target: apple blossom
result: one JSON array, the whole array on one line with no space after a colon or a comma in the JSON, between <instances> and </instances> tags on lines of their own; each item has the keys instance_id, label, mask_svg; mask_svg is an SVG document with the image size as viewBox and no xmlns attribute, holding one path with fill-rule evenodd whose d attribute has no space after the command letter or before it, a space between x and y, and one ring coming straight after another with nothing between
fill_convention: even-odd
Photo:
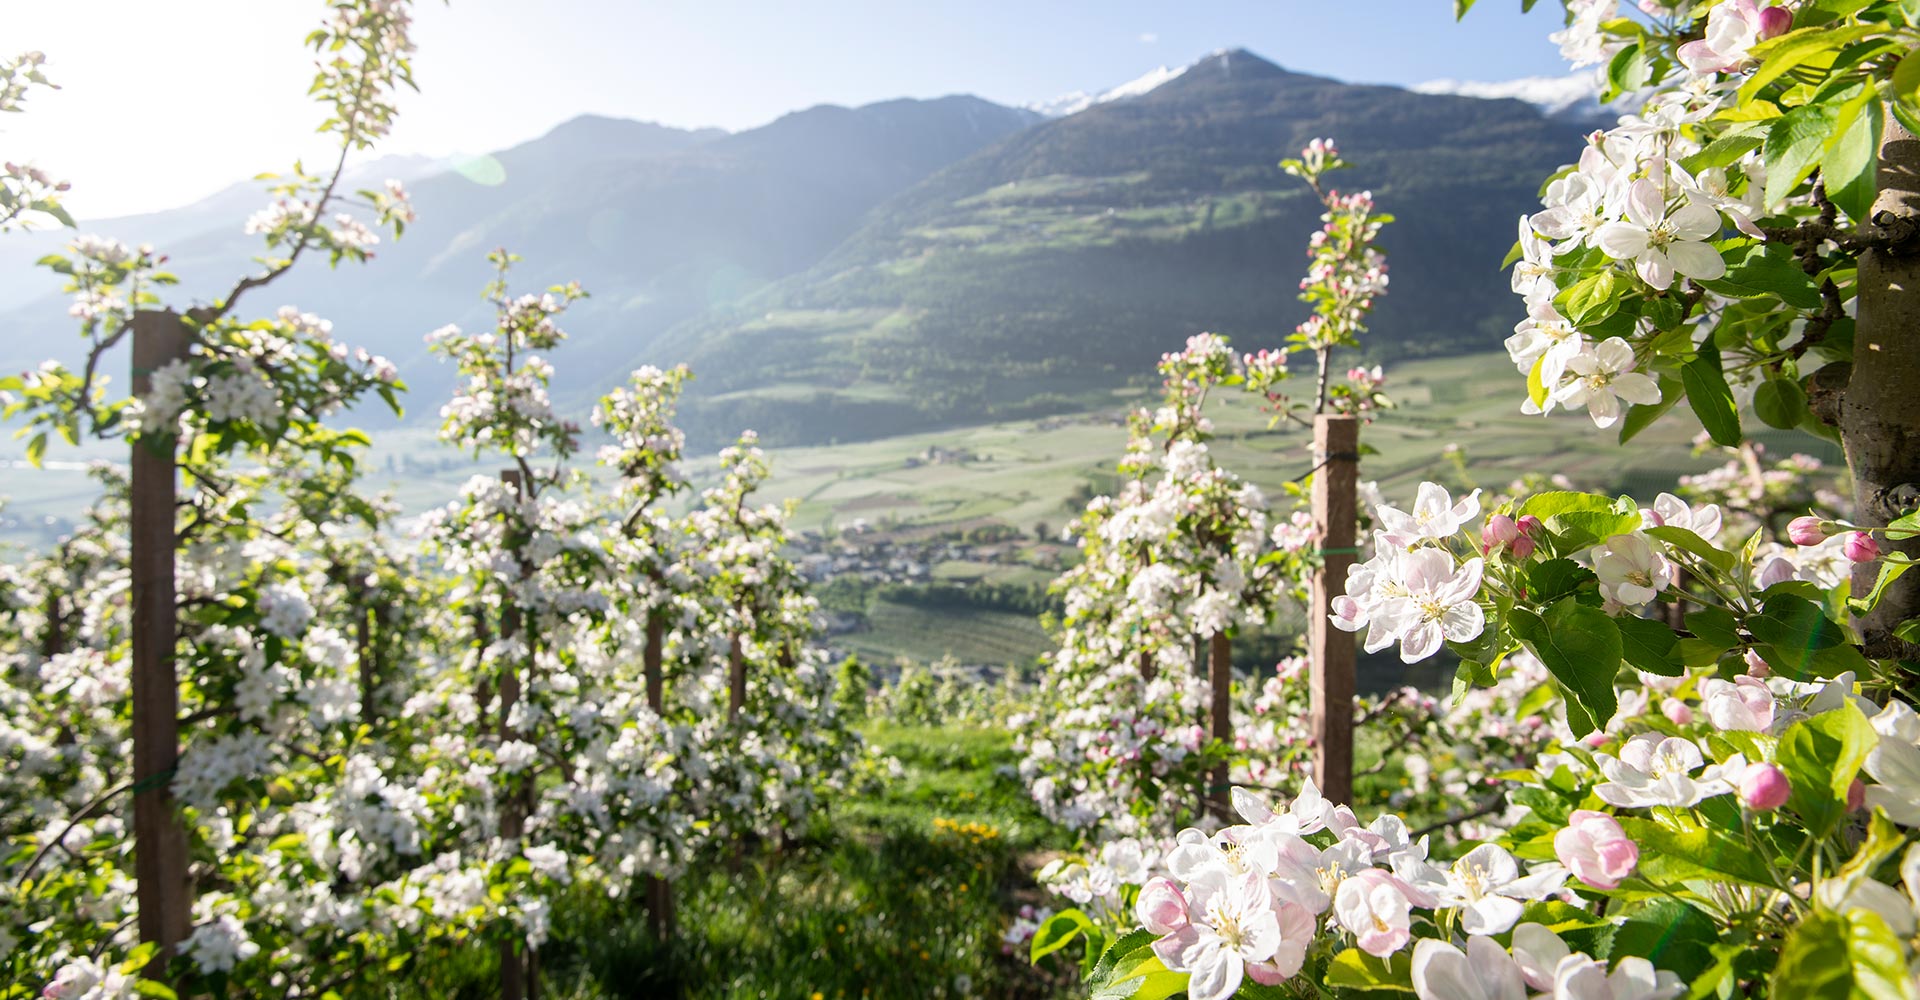
<instances>
[{"instance_id":1,"label":"apple blossom","mask_svg":"<svg viewBox=\"0 0 1920 1000\"><path fill-rule=\"evenodd\" d=\"M1617 806L1631 808L1654 806L1690 807L1703 798L1732 792L1732 785L1721 776L1717 766L1694 779L1692 772L1702 767L1704 759L1697 745L1682 737L1663 737L1656 733L1645 733L1630 739L1621 747L1618 758L1604 753L1595 754L1595 759L1606 781L1593 789L1602 800Z\"/></svg>"},{"instance_id":2,"label":"apple blossom","mask_svg":"<svg viewBox=\"0 0 1920 1000\"><path fill-rule=\"evenodd\" d=\"M1385 872L1369 868L1341 880L1333 902L1334 913L1340 925L1356 935L1356 943L1361 950L1377 957L1384 957L1404 947L1411 938L1410 925L1411 904L1401 882Z\"/></svg>"},{"instance_id":3,"label":"apple blossom","mask_svg":"<svg viewBox=\"0 0 1920 1000\"><path fill-rule=\"evenodd\" d=\"M1513 957L1490 937L1475 934L1468 937L1465 951L1438 939L1424 938L1415 943L1412 964L1412 982L1415 994L1421 1000L1526 1000L1526 983Z\"/></svg>"},{"instance_id":4,"label":"apple blossom","mask_svg":"<svg viewBox=\"0 0 1920 1000\"><path fill-rule=\"evenodd\" d=\"M1668 289L1676 275L1705 281L1720 278L1726 271L1725 261L1707 241L1721 230L1721 217L1715 209L1687 198L1669 215L1666 195L1654 181L1644 178L1630 184L1624 204L1626 220L1608 223L1594 234L1594 244L1610 257L1633 261L1640 278L1656 289Z\"/></svg>"},{"instance_id":5,"label":"apple blossom","mask_svg":"<svg viewBox=\"0 0 1920 1000\"><path fill-rule=\"evenodd\" d=\"M1436 653L1444 640L1467 642L1479 636L1485 627L1484 613L1477 602L1483 564L1477 556L1456 568L1450 555L1439 549L1422 548L1403 557L1405 596L1389 598L1375 614L1385 629L1401 643L1402 661L1413 663Z\"/></svg>"},{"instance_id":6,"label":"apple blossom","mask_svg":"<svg viewBox=\"0 0 1920 1000\"><path fill-rule=\"evenodd\" d=\"M1620 882L1634 871L1640 855L1638 845L1625 834L1619 823L1608 814L1592 810L1579 809L1569 815L1569 825L1556 833L1553 840L1556 856L1580 881L1593 888L1606 890L1616 888Z\"/></svg>"},{"instance_id":7,"label":"apple blossom","mask_svg":"<svg viewBox=\"0 0 1920 1000\"><path fill-rule=\"evenodd\" d=\"M1672 564L1646 538L1639 535L1617 535L1608 539L1596 552L1594 570L1599 577L1602 593L1608 598L1628 607L1636 607L1652 600L1672 583L1674 571Z\"/></svg>"},{"instance_id":8,"label":"apple blossom","mask_svg":"<svg viewBox=\"0 0 1920 1000\"><path fill-rule=\"evenodd\" d=\"M1634 370L1636 363L1632 348L1625 340L1616 337L1588 346L1564 359L1564 372L1550 391L1552 401L1569 408L1585 407L1598 428L1612 427L1622 416L1621 400L1634 404L1649 405L1660 402L1659 387L1651 377Z\"/></svg>"},{"instance_id":9,"label":"apple blossom","mask_svg":"<svg viewBox=\"0 0 1920 1000\"><path fill-rule=\"evenodd\" d=\"M1709 721L1718 729L1763 732L1772 727L1775 716L1775 697L1765 682L1752 676L1738 676L1731 682L1710 677L1701 681L1699 687L1703 709Z\"/></svg>"},{"instance_id":10,"label":"apple blossom","mask_svg":"<svg viewBox=\"0 0 1920 1000\"><path fill-rule=\"evenodd\" d=\"M1232 876L1223 871L1209 871L1190 884L1192 920L1156 941L1152 948L1169 970L1190 973L1189 995L1196 1000L1223 1000L1238 991L1250 964L1268 962L1282 945L1282 929L1265 877L1257 871Z\"/></svg>"}]
</instances>

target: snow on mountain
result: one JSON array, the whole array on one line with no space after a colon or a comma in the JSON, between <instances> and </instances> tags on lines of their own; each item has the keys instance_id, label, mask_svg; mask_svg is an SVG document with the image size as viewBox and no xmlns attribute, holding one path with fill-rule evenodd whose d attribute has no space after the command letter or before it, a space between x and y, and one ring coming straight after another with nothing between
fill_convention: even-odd
<instances>
[{"instance_id":1,"label":"snow on mountain","mask_svg":"<svg viewBox=\"0 0 1920 1000\"><path fill-rule=\"evenodd\" d=\"M1173 67L1161 66L1137 78L1097 94L1077 91L1046 100L1028 103L1025 107L1048 117L1061 117L1076 113L1094 105L1142 95L1183 74L1189 67Z\"/></svg>"},{"instance_id":2,"label":"snow on mountain","mask_svg":"<svg viewBox=\"0 0 1920 1000\"><path fill-rule=\"evenodd\" d=\"M1413 85L1409 89L1417 93L1458 95L1487 99L1512 98L1537 106L1547 115L1557 117L1589 117L1606 114L1598 100L1599 82L1592 75L1582 73L1561 77L1538 76L1502 81L1467 81L1451 79L1439 79Z\"/></svg>"}]
</instances>

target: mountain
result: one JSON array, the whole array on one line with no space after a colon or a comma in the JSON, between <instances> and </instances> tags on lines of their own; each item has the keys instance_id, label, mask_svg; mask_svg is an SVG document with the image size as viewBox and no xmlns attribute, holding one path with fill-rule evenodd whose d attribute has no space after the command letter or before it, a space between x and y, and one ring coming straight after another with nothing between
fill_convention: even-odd
<instances>
[{"instance_id":1,"label":"mountain","mask_svg":"<svg viewBox=\"0 0 1920 1000\"><path fill-rule=\"evenodd\" d=\"M1144 94L1184 72L1187 67L1170 67L1162 66L1132 80L1096 94L1077 91L1048 100L1029 103L1026 107L1046 117L1059 117L1076 113L1094 105Z\"/></svg>"},{"instance_id":2,"label":"mountain","mask_svg":"<svg viewBox=\"0 0 1920 1000\"><path fill-rule=\"evenodd\" d=\"M1512 98L1534 105L1549 117L1576 123L1591 128L1611 128L1623 110L1636 105L1630 100L1619 100L1611 107L1600 102L1601 82L1591 73L1576 73L1565 76L1538 76L1491 82L1441 79L1415 84L1410 89L1418 93L1454 95L1490 99Z\"/></svg>"},{"instance_id":3,"label":"mountain","mask_svg":"<svg viewBox=\"0 0 1920 1000\"><path fill-rule=\"evenodd\" d=\"M201 234L226 229L238 230L245 218L266 203L262 181L235 182L202 199L175 209L129 216L79 220L79 232L109 234L130 244L147 243L164 248ZM72 231L54 228L8 233L0 238L0 273L21 276L0 286L0 310L9 310L47 295L47 282L33 279L33 262L45 254L57 252L75 235ZM422 178L441 173L460 161L416 155L389 155L361 163L349 163L342 182L348 190L380 185L390 178L411 184Z\"/></svg>"},{"instance_id":4,"label":"mountain","mask_svg":"<svg viewBox=\"0 0 1920 1000\"><path fill-rule=\"evenodd\" d=\"M1497 346L1518 311L1498 264L1514 238L1515 218L1537 205L1537 184L1579 149L1580 130L1520 101L1416 93L1394 87L1353 85L1288 71L1241 49L1215 53L1139 95L1103 102L1008 135L875 208L862 227L815 267L673 329L644 359L691 362L700 376L683 411L693 433L714 438L746 424L773 442L848 440L975 421L1031 416L1111 402L1113 390L1147 378L1157 357L1203 329L1230 335L1244 348L1277 345L1306 314L1297 297L1307 235L1318 227L1318 204L1275 164L1315 136L1333 136L1357 168L1333 179L1340 189L1368 188L1397 220L1384 234L1393 280L1372 321L1371 354L1387 360Z\"/></svg>"},{"instance_id":5,"label":"mountain","mask_svg":"<svg viewBox=\"0 0 1920 1000\"><path fill-rule=\"evenodd\" d=\"M292 302L332 319L338 336L395 359L413 389L413 408L432 411L450 383L450 372L424 352L423 333L451 321L466 326L490 323L490 310L477 296L489 275L484 252L501 245L526 258L513 277L515 290L577 279L592 294L562 324L574 335L562 358L561 400L576 400L619 379L629 362L667 328L815 264L856 230L866 212L941 168L1037 120L1037 115L966 96L929 100L897 100L855 108L821 106L790 114L762 127L733 134L598 117L575 118L538 139L491 155L469 158L410 186L420 219L364 267L302 266L258 296L258 310ZM258 194L242 208L201 206L82 230L153 242L167 252L188 296L211 297L248 269L258 244L240 232L246 213L265 200ZM45 295L0 317L0 354L46 351L45 331L66 329L65 303ZM0 356L0 371L36 360Z\"/></svg>"}]
</instances>

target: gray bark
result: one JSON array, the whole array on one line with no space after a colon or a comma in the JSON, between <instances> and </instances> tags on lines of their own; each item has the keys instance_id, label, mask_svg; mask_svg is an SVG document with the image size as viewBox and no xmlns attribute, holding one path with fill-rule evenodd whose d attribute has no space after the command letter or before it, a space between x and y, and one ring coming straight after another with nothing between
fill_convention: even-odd
<instances>
[{"instance_id":1,"label":"gray bark","mask_svg":"<svg viewBox=\"0 0 1920 1000\"><path fill-rule=\"evenodd\" d=\"M1863 252L1859 261L1859 290L1854 361L1841 407L1839 424L1855 483L1856 523L1882 526L1910 509L1920 480L1920 294L1920 249L1910 242L1892 249L1876 248ZM1890 119L1886 124L1880 156L1879 189L1872 220L1877 224L1920 221L1920 140ZM1915 659L1916 648L1892 638L1890 631L1902 621L1920 616L1920 573L1909 573L1888 590L1877 610L1859 619L1866 654L1872 657ZM1869 593L1879 572L1878 562L1856 566L1852 591L1857 597ZM1919 539L1891 545L1882 540L1883 548L1920 553Z\"/></svg>"}]
</instances>

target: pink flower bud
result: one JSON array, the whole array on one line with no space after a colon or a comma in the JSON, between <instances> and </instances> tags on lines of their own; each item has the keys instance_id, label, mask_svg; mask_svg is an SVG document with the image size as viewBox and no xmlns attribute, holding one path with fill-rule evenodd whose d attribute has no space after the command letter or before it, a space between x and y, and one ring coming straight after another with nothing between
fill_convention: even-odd
<instances>
[{"instance_id":1,"label":"pink flower bud","mask_svg":"<svg viewBox=\"0 0 1920 1000\"><path fill-rule=\"evenodd\" d=\"M1777 808L1785 803L1790 795L1790 783L1784 771L1774 764L1761 762L1749 765L1739 781L1739 793L1744 804L1752 810L1762 812Z\"/></svg>"},{"instance_id":2,"label":"pink flower bud","mask_svg":"<svg viewBox=\"0 0 1920 1000\"><path fill-rule=\"evenodd\" d=\"M1762 41L1785 33L1792 28L1793 14L1788 8L1781 6L1770 6L1759 10L1759 29L1758 36Z\"/></svg>"},{"instance_id":3,"label":"pink flower bud","mask_svg":"<svg viewBox=\"0 0 1920 1000\"><path fill-rule=\"evenodd\" d=\"M1743 657L1748 669L1748 675L1757 678L1763 679L1769 676L1771 672L1770 667L1755 649L1748 649Z\"/></svg>"},{"instance_id":4,"label":"pink flower bud","mask_svg":"<svg viewBox=\"0 0 1920 1000\"><path fill-rule=\"evenodd\" d=\"M1516 559L1525 560L1533 554L1536 544L1533 538L1523 534L1512 542L1511 551Z\"/></svg>"},{"instance_id":5,"label":"pink flower bud","mask_svg":"<svg viewBox=\"0 0 1920 1000\"><path fill-rule=\"evenodd\" d=\"M1809 546L1819 544L1827 537L1821 519L1810 515L1806 515L1793 519L1788 526L1788 536L1796 545Z\"/></svg>"},{"instance_id":6,"label":"pink flower bud","mask_svg":"<svg viewBox=\"0 0 1920 1000\"><path fill-rule=\"evenodd\" d=\"M1636 869L1639 853L1638 848L1612 816L1593 810L1576 810L1569 816L1569 825L1555 834L1554 846L1557 857L1580 881L1596 889L1611 890Z\"/></svg>"},{"instance_id":7,"label":"pink flower bud","mask_svg":"<svg viewBox=\"0 0 1920 1000\"><path fill-rule=\"evenodd\" d=\"M1843 552L1850 561L1861 563L1874 561L1881 556L1881 549L1876 539L1869 533L1862 531L1855 531L1848 534L1843 543Z\"/></svg>"},{"instance_id":8,"label":"pink flower bud","mask_svg":"<svg viewBox=\"0 0 1920 1000\"><path fill-rule=\"evenodd\" d=\"M1849 787L1847 794L1847 807L1849 812L1857 812L1863 809L1865 802L1865 787L1862 781L1856 778Z\"/></svg>"},{"instance_id":9,"label":"pink flower bud","mask_svg":"<svg viewBox=\"0 0 1920 1000\"><path fill-rule=\"evenodd\" d=\"M1679 699L1668 697L1661 703L1661 711L1672 723L1678 726L1685 726L1691 724L1693 720L1693 713L1691 708Z\"/></svg>"},{"instance_id":10,"label":"pink flower bud","mask_svg":"<svg viewBox=\"0 0 1920 1000\"><path fill-rule=\"evenodd\" d=\"M1482 530L1483 554L1510 544L1520 537L1518 526L1512 518L1503 514L1493 514L1485 523Z\"/></svg>"},{"instance_id":11,"label":"pink flower bud","mask_svg":"<svg viewBox=\"0 0 1920 1000\"><path fill-rule=\"evenodd\" d=\"M1144 928L1157 935L1171 934L1187 926L1189 922L1189 912L1187 901L1173 882L1162 876L1155 876L1142 887L1136 902L1135 914Z\"/></svg>"}]
</instances>

